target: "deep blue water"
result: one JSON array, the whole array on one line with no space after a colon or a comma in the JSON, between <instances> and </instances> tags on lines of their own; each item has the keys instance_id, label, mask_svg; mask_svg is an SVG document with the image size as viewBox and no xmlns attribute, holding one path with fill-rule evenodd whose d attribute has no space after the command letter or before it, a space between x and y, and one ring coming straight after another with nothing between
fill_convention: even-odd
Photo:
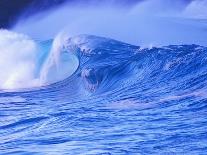
<instances>
[{"instance_id":1,"label":"deep blue water","mask_svg":"<svg viewBox=\"0 0 207 155\"><path fill-rule=\"evenodd\" d=\"M0 91L0 155L12 154L25 155L31 154L44 155L65 154L74 155L78 154L99 155L162 154L176 154L203 155L207 154L207 48L197 45L173 45L162 47L156 47L149 49L143 49L139 47L113 40L99 37L85 36L78 36L79 41L75 42L70 38L65 48L66 52L73 52L79 58L79 67L73 75L62 81L43 87L12 92Z\"/></svg>"}]
</instances>

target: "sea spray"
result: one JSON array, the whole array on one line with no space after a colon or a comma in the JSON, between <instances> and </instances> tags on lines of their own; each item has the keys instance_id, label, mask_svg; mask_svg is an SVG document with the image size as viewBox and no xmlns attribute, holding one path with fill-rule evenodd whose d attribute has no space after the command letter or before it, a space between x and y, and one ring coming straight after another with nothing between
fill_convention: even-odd
<instances>
[{"instance_id":1,"label":"sea spray","mask_svg":"<svg viewBox=\"0 0 207 155\"><path fill-rule=\"evenodd\" d=\"M45 62L41 71L40 76L40 80L42 84L49 84L63 80L71 75L75 72L78 67L79 63L78 58L71 52L73 51L68 51L68 50L65 46L67 43L68 36L62 32L58 34L54 40L52 46L50 53Z\"/></svg>"},{"instance_id":2,"label":"sea spray","mask_svg":"<svg viewBox=\"0 0 207 155\"><path fill-rule=\"evenodd\" d=\"M61 34L57 35L53 42L50 41L51 50L41 50L45 47L38 42L36 42L27 36L22 34L17 33L6 30L0 30L0 72L1 70L0 77L0 89L16 89L38 87L43 86L63 80L73 74L78 66L78 58L71 52L63 48L65 42ZM41 58L40 55L46 55L46 58Z\"/></svg>"}]
</instances>

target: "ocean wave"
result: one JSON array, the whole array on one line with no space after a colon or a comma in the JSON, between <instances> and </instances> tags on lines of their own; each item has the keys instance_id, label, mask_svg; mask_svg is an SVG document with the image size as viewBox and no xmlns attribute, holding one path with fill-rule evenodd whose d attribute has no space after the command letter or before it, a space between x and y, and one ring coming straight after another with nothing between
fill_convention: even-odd
<instances>
[{"instance_id":1,"label":"ocean wave","mask_svg":"<svg viewBox=\"0 0 207 155\"><path fill-rule=\"evenodd\" d=\"M136 154L140 152L148 154L182 153L191 152L197 154L201 154L206 151L206 126L207 74L207 48L199 45L172 45L160 47L155 47L145 48L133 45L107 38L89 35L81 35L73 37L63 37L63 39L61 34L57 39L40 42L32 41L26 39L25 43L30 42L40 48L40 55L36 55L38 64L34 70L39 80L43 72L43 85L36 87L29 85L28 89L11 89L10 92L0 91L0 114L1 118L0 125L0 129L1 139L0 144L2 153L17 154L48 154L48 152L60 154L71 152L71 154L82 154L86 153L93 154L105 153L110 154ZM8 71L15 66L17 71L21 70L17 64L9 60L17 60L23 63L27 60L29 54L30 61L34 62L30 57L31 51L29 49L24 60L25 51L18 52L14 52L11 46L12 59L8 58L9 62L15 64L9 65L2 60L0 67L5 66L9 67ZM25 79L18 78L24 82L20 83L13 83L12 88L18 84L22 84L21 87L25 86ZM8 77L12 76L13 72L6 72ZM18 36L17 43L23 45ZM56 65L60 65L57 71ZM34 151L34 147L40 148ZM32 81L33 77L26 82ZM5 33L13 34L10 31ZM23 53L23 55L17 55Z\"/></svg>"},{"instance_id":2,"label":"ocean wave","mask_svg":"<svg viewBox=\"0 0 207 155\"><path fill-rule=\"evenodd\" d=\"M75 74L72 79L80 82L81 87L91 92L105 92L109 90L126 88L130 85L137 85L145 83L149 83L151 88L155 82L159 82L161 84L167 83L174 87L174 83L178 83L176 89L186 87L194 87L205 81L205 70L207 58L205 53L207 48L199 45L172 45L160 47L144 48L107 38L89 35L81 35L73 37L70 37L59 34L52 42L52 40L44 42L35 42L22 35L7 31L0 32L7 35L6 41L0 43L4 52L2 52L2 57L6 57L1 62L1 67L2 73L5 72L7 74L2 74L1 81L1 89L11 89L26 88L41 87L62 81L67 82L71 75ZM199 83L191 82L196 79L203 80ZM5 48L10 42L14 45L8 48ZM7 72L4 71L6 66Z\"/></svg>"}]
</instances>

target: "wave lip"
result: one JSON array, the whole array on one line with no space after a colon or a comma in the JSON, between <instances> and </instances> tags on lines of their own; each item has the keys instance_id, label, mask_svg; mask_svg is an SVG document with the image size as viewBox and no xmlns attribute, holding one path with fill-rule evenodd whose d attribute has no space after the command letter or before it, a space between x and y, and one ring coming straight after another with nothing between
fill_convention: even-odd
<instances>
[{"instance_id":1,"label":"wave lip","mask_svg":"<svg viewBox=\"0 0 207 155\"><path fill-rule=\"evenodd\" d=\"M50 52L47 57L41 69L40 74L40 79L43 84L49 84L57 82L65 79L73 74L77 69L79 65L79 60L72 49L66 47L66 43L67 37L61 33L57 35L52 44L52 46Z\"/></svg>"}]
</instances>

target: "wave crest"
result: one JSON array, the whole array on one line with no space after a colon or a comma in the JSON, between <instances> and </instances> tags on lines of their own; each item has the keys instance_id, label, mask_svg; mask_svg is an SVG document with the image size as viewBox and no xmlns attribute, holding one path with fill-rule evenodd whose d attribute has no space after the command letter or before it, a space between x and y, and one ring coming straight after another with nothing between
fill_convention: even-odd
<instances>
[{"instance_id":1,"label":"wave crest","mask_svg":"<svg viewBox=\"0 0 207 155\"><path fill-rule=\"evenodd\" d=\"M72 53L63 48L64 41L63 40L63 36L59 35L55 38L53 42L49 40L47 43L43 42L38 42L31 39L27 35L20 34L6 30L0 30L0 58L1 56L0 65L0 89L7 90L7 89L12 90L20 89L25 88L39 87L53 83L57 82L64 79L69 76L73 74L78 67L79 62L76 56Z\"/></svg>"}]
</instances>

